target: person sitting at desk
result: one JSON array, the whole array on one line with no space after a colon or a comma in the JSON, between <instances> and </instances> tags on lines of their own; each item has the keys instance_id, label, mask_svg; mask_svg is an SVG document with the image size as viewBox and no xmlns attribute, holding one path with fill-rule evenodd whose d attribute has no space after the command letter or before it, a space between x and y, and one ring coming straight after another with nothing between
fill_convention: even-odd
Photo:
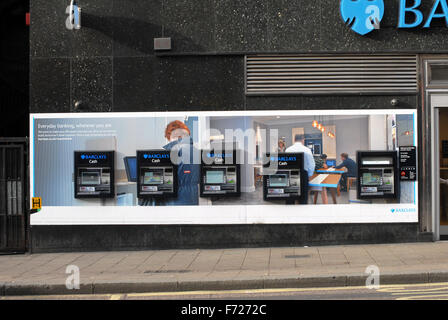
<instances>
[{"instance_id":1,"label":"person sitting at desk","mask_svg":"<svg viewBox=\"0 0 448 320\"><path fill-rule=\"evenodd\" d=\"M305 195L303 202L300 204L308 204L308 186L309 178L314 174L315 168L315 161L312 153L310 149L304 145L305 141L305 134L296 134L294 138L294 144L285 150L288 153L304 153L304 163L305 175L306 175L305 179L305 183L302 188ZM287 200L287 204L294 204L292 203Z\"/></svg>"},{"instance_id":2,"label":"person sitting at desk","mask_svg":"<svg viewBox=\"0 0 448 320\"><path fill-rule=\"evenodd\" d=\"M323 154L319 156L315 156L315 169L316 171L322 169L328 169L328 166L326 162L327 158L327 155L325 154Z\"/></svg>"},{"instance_id":3,"label":"person sitting at desk","mask_svg":"<svg viewBox=\"0 0 448 320\"><path fill-rule=\"evenodd\" d=\"M342 191L349 191L344 189L346 189L347 182L346 184L346 182L348 177L357 177L357 165L355 161L350 158L349 157L347 153L342 153L341 156L342 163L334 168L338 169L345 168L346 172L342 174L342 177L340 181L340 184Z\"/></svg>"}]
</instances>

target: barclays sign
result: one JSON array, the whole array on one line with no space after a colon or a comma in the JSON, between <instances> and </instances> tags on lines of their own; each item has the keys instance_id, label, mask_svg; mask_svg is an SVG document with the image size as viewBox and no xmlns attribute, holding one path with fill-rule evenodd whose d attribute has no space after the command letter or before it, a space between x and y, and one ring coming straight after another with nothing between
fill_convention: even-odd
<instances>
[{"instance_id":1,"label":"barclays sign","mask_svg":"<svg viewBox=\"0 0 448 320\"><path fill-rule=\"evenodd\" d=\"M380 23L384 16L385 10L384 0L341 0L340 5L340 11L343 21L355 32L361 35L365 35L376 29L380 29ZM447 0L435 0L429 14L426 18L421 10L422 0L399 0L398 24L397 28L415 28L423 25L423 28L429 28L433 19L444 19L448 27L448 5Z\"/></svg>"},{"instance_id":2,"label":"barclays sign","mask_svg":"<svg viewBox=\"0 0 448 320\"><path fill-rule=\"evenodd\" d=\"M347 25L354 31L362 35L364 35L374 30L379 28L380 23L384 15L384 4L383 0L341 0L340 9L342 18Z\"/></svg>"},{"instance_id":3,"label":"barclays sign","mask_svg":"<svg viewBox=\"0 0 448 320\"><path fill-rule=\"evenodd\" d=\"M297 158L295 157L271 157L270 160L274 162L279 161L297 161Z\"/></svg>"},{"instance_id":4,"label":"barclays sign","mask_svg":"<svg viewBox=\"0 0 448 320\"><path fill-rule=\"evenodd\" d=\"M168 154L143 154L143 158L146 159L169 159L170 157L170 155Z\"/></svg>"},{"instance_id":5,"label":"barclays sign","mask_svg":"<svg viewBox=\"0 0 448 320\"><path fill-rule=\"evenodd\" d=\"M222 153L224 154L216 153L207 153L207 157L210 158L229 158L233 157L233 154L231 153Z\"/></svg>"},{"instance_id":6,"label":"barclays sign","mask_svg":"<svg viewBox=\"0 0 448 320\"><path fill-rule=\"evenodd\" d=\"M416 208L393 208L392 210L391 208L391 213L413 213L417 212Z\"/></svg>"},{"instance_id":7,"label":"barclays sign","mask_svg":"<svg viewBox=\"0 0 448 320\"><path fill-rule=\"evenodd\" d=\"M107 156L105 155L84 155L84 154L79 157L83 160L103 160L107 159Z\"/></svg>"}]
</instances>

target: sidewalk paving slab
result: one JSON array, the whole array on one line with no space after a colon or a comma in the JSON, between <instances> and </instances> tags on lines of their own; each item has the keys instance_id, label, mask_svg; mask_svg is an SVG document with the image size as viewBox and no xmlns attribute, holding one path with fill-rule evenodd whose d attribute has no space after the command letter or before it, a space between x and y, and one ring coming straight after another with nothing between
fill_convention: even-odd
<instances>
[{"instance_id":1,"label":"sidewalk paving slab","mask_svg":"<svg viewBox=\"0 0 448 320\"><path fill-rule=\"evenodd\" d=\"M205 250L161 250L122 252L27 254L20 256L0 256L0 295L4 295L99 294L212 290L231 290L254 289L365 286L368 275L365 271L368 265L377 265L380 270L380 284L396 284L442 282L448 282L448 242L437 243L387 244L296 248L248 248ZM81 290L68 290L64 284L68 276L65 272L68 264L76 265L80 268Z\"/></svg>"}]
</instances>

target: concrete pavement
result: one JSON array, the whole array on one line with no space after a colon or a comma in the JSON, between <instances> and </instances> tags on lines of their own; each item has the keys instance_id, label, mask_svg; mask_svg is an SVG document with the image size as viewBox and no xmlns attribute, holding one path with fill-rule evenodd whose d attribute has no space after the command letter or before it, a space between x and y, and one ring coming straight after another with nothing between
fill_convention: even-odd
<instances>
[{"instance_id":1,"label":"concrete pavement","mask_svg":"<svg viewBox=\"0 0 448 320\"><path fill-rule=\"evenodd\" d=\"M206 250L167 250L111 252L73 253L60 253L0 256L0 295L91 294L215 290L327 287L364 286L367 276L365 272L367 266L374 265L379 267L381 284L448 282L448 242L431 243L391 244L315 247L228 249ZM66 289L66 279L72 275L65 272L68 265L76 266L80 272L80 290L70 290Z\"/></svg>"}]
</instances>

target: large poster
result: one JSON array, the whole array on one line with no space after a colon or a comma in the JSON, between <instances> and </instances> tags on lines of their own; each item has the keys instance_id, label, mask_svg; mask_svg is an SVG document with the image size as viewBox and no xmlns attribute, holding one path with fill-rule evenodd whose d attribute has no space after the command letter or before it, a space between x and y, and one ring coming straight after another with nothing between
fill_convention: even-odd
<instances>
[{"instance_id":1,"label":"large poster","mask_svg":"<svg viewBox=\"0 0 448 320\"><path fill-rule=\"evenodd\" d=\"M326 111L187 112L141 113L30 114L31 141L30 146L30 195L42 198L43 209L31 217L31 224L241 224L266 223L351 223L418 222L418 182L395 179L393 175L398 168L391 162L388 168L383 156L396 152L399 146L417 146L416 110L333 110ZM379 151L384 153L381 159L382 167L358 168L360 151ZM360 191L364 194L373 193L374 197L360 197ZM395 119L393 132L389 124L391 118Z\"/></svg>"}]
</instances>

